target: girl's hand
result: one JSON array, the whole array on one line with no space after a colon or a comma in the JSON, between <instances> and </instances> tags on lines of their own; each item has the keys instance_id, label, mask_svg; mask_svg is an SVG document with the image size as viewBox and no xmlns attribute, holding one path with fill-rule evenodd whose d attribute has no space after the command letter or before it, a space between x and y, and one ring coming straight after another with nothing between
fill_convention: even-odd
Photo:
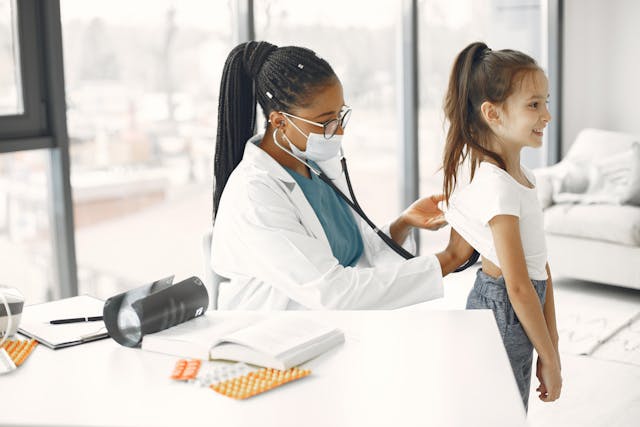
<instances>
[{"instance_id":1,"label":"girl's hand","mask_svg":"<svg viewBox=\"0 0 640 427\"><path fill-rule=\"evenodd\" d=\"M536 376L540 382L539 386L536 390L540 393L539 396L540 400L547 402L552 402L556 400L560 397L562 385L562 379L560 373L560 369L559 362L545 364L539 356L538 358L536 368Z\"/></svg>"},{"instance_id":2,"label":"girl's hand","mask_svg":"<svg viewBox=\"0 0 640 427\"><path fill-rule=\"evenodd\" d=\"M417 200L404 211L402 215L404 223L411 226L431 230L438 230L447 224L443 213L438 207L438 203L445 199L443 194L434 195Z\"/></svg>"},{"instance_id":3,"label":"girl's hand","mask_svg":"<svg viewBox=\"0 0 640 427\"><path fill-rule=\"evenodd\" d=\"M540 384L539 385L536 389L537 392L539 392L539 397L542 401L544 399L542 398L548 394L546 386L542 377L541 369L542 367L542 363L540 358L538 355L536 365L536 376Z\"/></svg>"}]
</instances>

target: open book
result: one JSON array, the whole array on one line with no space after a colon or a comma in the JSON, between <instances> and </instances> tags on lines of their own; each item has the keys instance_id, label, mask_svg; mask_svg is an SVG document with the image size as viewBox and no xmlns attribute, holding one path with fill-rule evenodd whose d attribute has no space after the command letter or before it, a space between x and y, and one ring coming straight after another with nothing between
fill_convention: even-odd
<instances>
[{"instance_id":1,"label":"open book","mask_svg":"<svg viewBox=\"0 0 640 427\"><path fill-rule=\"evenodd\" d=\"M201 359L217 359L239 361L255 365L284 370L302 363L321 354L344 341L344 333L338 329L301 316L282 316L251 313L243 313L243 316L230 316L226 318L219 315L207 314L163 331L145 336L142 342L142 349L157 352Z\"/></svg>"}]
</instances>

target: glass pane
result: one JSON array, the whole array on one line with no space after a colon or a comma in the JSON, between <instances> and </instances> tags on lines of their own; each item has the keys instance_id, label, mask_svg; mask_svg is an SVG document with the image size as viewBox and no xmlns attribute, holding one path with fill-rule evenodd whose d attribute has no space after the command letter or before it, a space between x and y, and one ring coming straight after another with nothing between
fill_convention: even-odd
<instances>
[{"instance_id":1,"label":"glass pane","mask_svg":"<svg viewBox=\"0 0 640 427\"><path fill-rule=\"evenodd\" d=\"M231 47L230 11L228 2L180 1L133 1L88 2L81 0L61 0L68 119L79 282L80 291L104 298L122 290L172 274L179 280L194 275L203 278L202 235L211 225L213 151L216 131L218 91L224 60Z\"/></svg>"},{"instance_id":2,"label":"glass pane","mask_svg":"<svg viewBox=\"0 0 640 427\"><path fill-rule=\"evenodd\" d=\"M0 115L14 115L24 113L23 106L19 53L19 48L17 26L17 9L15 0L0 0Z\"/></svg>"},{"instance_id":3,"label":"glass pane","mask_svg":"<svg viewBox=\"0 0 640 427\"><path fill-rule=\"evenodd\" d=\"M420 192L425 195L442 191L442 173L438 171L442 162L442 153L446 133L443 127L444 115L442 107L450 72L455 56L472 41L483 41L494 50L508 48L522 51L532 56L541 66L546 63L541 56L542 48L542 16L539 0L421 0L419 4L419 36L420 120L419 135L420 171L421 175ZM449 227L430 234L421 240L423 254L441 248L448 237ZM522 157L523 163L530 167L542 166L544 150L524 149Z\"/></svg>"},{"instance_id":4,"label":"glass pane","mask_svg":"<svg viewBox=\"0 0 640 427\"><path fill-rule=\"evenodd\" d=\"M51 229L49 211L49 193L48 186L49 150L34 150L0 155L0 257L2 268L0 268L0 284L18 288L24 296L28 304L43 302L57 297L54 291L58 289L51 251Z\"/></svg>"},{"instance_id":5,"label":"glass pane","mask_svg":"<svg viewBox=\"0 0 640 427\"><path fill-rule=\"evenodd\" d=\"M399 2L392 0L377 0L367 2L364 8L362 3L337 0L328 0L321 2L302 2L295 0L255 0L254 7L257 40L265 40L280 46L295 45L310 48L330 63L343 84L345 101L353 110L344 138L344 148L355 193L363 208L374 222L380 226L397 216L400 210L399 189L398 157L400 152L399 123L396 110L395 60L396 56L396 26Z\"/></svg>"}]
</instances>

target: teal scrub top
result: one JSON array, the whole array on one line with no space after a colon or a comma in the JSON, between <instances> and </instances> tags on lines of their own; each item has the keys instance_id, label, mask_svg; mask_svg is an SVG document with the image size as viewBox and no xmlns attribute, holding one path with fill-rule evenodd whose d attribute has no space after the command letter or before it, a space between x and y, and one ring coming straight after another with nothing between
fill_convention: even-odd
<instances>
[{"instance_id":1,"label":"teal scrub top","mask_svg":"<svg viewBox=\"0 0 640 427\"><path fill-rule=\"evenodd\" d=\"M313 173L311 173L311 178L307 178L290 169L285 168L301 188L306 198L315 212L323 228L329 242L333 254L342 266L354 266L362 255L363 249L363 243L358 226L352 214L350 207L336 193L333 189ZM310 161L315 168L319 168L316 164Z\"/></svg>"}]
</instances>

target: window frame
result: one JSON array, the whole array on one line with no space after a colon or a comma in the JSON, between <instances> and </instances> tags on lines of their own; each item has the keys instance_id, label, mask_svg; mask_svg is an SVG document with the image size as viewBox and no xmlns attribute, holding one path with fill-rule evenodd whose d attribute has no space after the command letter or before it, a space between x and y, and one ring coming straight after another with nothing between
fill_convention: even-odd
<instances>
[{"instance_id":1,"label":"window frame","mask_svg":"<svg viewBox=\"0 0 640 427\"><path fill-rule=\"evenodd\" d=\"M17 0L13 3L17 8L17 43L19 55L20 83L24 110L21 114L7 115L0 116L0 153L12 152L21 150L53 147L53 141L47 137L47 130L48 126L46 114L43 78L41 71L43 67L41 54L42 50L38 39L40 35L36 25L40 20L40 12L38 6L34 0Z\"/></svg>"},{"instance_id":2,"label":"window frame","mask_svg":"<svg viewBox=\"0 0 640 427\"><path fill-rule=\"evenodd\" d=\"M48 180L48 211L50 220L53 276L51 280L54 284L51 294L52 298L70 297L78 294L73 211L70 180L69 140L66 123L66 109L59 0L17 0L18 44L24 113L15 115L0 116L0 154L28 150L49 148Z\"/></svg>"}]
</instances>

